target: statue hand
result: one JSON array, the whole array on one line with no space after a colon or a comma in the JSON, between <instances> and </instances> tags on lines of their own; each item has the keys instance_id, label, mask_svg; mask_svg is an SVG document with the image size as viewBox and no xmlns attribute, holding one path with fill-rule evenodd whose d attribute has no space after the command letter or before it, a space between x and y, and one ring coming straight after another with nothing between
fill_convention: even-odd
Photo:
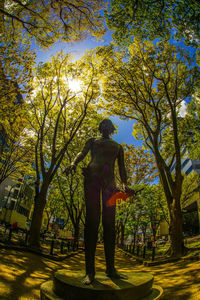
<instances>
[{"instance_id":1,"label":"statue hand","mask_svg":"<svg viewBox=\"0 0 200 300\"><path fill-rule=\"evenodd\" d=\"M123 188L125 193L126 193L130 196L135 196L137 192L133 189L129 188L126 184L123 184Z\"/></svg>"},{"instance_id":2,"label":"statue hand","mask_svg":"<svg viewBox=\"0 0 200 300\"><path fill-rule=\"evenodd\" d=\"M128 187L125 185L124 184L124 189L125 193L126 193L131 196L135 196L135 195L140 192L145 188L141 188L141 189L136 191L136 190L133 189Z\"/></svg>"},{"instance_id":3,"label":"statue hand","mask_svg":"<svg viewBox=\"0 0 200 300\"><path fill-rule=\"evenodd\" d=\"M125 190L124 188L125 192L126 193L131 196L135 196L137 192L135 190L128 188L130 187L125 186Z\"/></svg>"}]
</instances>

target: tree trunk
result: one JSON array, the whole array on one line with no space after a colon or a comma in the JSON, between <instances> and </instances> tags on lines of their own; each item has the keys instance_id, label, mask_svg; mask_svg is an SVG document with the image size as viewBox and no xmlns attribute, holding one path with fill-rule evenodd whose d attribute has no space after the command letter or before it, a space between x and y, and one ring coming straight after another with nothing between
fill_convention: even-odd
<instances>
[{"instance_id":1,"label":"tree trunk","mask_svg":"<svg viewBox=\"0 0 200 300\"><path fill-rule=\"evenodd\" d=\"M156 234L157 230L156 225L155 223L151 223L151 225L153 236L153 240L155 243L156 239Z\"/></svg>"},{"instance_id":2,"label":"tree trunk","mask_svg":"<svg viewBox=\"0 0 200 300\"><path fill-rule=\"evenodd\" d=\"M143 240L144 244L146 241L146 232L147 226L145 225L146 226L142 226Z\"/></svg>"},{"instance_id":3,"label":"tree trunk","mask_svg":"<svg viewBox=\"0 0 200 300\"><path fill-rule=\"evenodd\" d=\"M176 256L178 257L184 254L184 246L182 228L182 217L180 204L176 202L181 202L179 201L173 200L172 204L170 206L170 227L169 231L171 243L171 256Z\"/></svg>"},{"instance_id":4,"label":"tree trunk","mask_svg":"<svg viewBox=\"0 0 200 300\"><path fill-rule=\"evenodd\" d=\"M40 232L42 224L43 214L46 202L47 189L43 189L40 193L35 196L34 203L35 203L34 208L31 225L30 230L29 242L28 242L30 247L39 248L40 248Z\"/></svg>"},{"instance_id":5,"label":"tree trunk","mask_svg":"<svg viewBox=\"0 0 200 300\"><path fill-rule=\"evenodd\" d=\"M47 226L46 227L46 231L50 230L49 229L50 222L50 218L48 216Z\"/></svg>"},{"instance_id":6,"label":"tree trunk","mask_svg":"<svg viewBox=\"0 0 200 300\"><path fill-rule=\"evenodd\" d=\"M79 222L77 222L74 226L74 243L73 248L76 249L77 244L78 246L79 236L79 231L80 227L79 226Z\"/></svg>"},{"instance_id":7,"label":"tree trunk","mask_svg":"<svg viewBox=\"0 0 200 300\"><path fill-rule=\"evenodd\" d=\"M118 246L119 244L119 226L117 223L115 226L116 237L115 241Z\"/></svg>"},{"instance_id":8,"label":"tree trunk","mask_svg":"<svg viewBox=\"0 0 200 300\"><path fill-rule=\"evenodd\" d=\"M124 243L124 239L125 227L124 225L121 221L120 225L121 233L120 240L120 244L122 247Z\"/></svg>"},{"instance_id":9,"label":"tree trunk","mask_svg":"<svg viewBox=\"0 0 200 300\"><path fill-rule=\"evenodd\" d=\"M167 177L162 161L162 159L158 151L155 151L154 155L155 155L157 165L159 172L161 183L163 187L168 206L170 217L169 233L171 242L170 250L167 252L169 252L171 256L180 256L184 254L184 245L182 229L182 216L180 204L180 199L182 191L182 180L181 169L175 172L180 172L180 174L176 174L176 183L175 181L174 183L172 178L170 178L168 173L168 177ZM173 182L173 184L169 185L169 181Z\"/></svg>"},{"instance_id":10,"label":"tree trunk","mask_svg":"<svg viewBox=\"0 0 200 300\"><path fill-rule=\"evenodd\" d=\"M137 231L134 231L133 244L135 249L136 241L136 235Z\"/></svg>"}]
</instances>

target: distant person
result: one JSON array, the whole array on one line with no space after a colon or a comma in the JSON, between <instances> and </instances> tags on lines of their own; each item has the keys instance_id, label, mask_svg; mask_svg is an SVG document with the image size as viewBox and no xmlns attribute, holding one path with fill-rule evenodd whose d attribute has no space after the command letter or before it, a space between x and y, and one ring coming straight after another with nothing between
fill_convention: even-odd
<instances>
[{"instance_id":1,"label":"distant person","mask_svg":"<svg viewBox=\"0 0 200 300\"><path fill-rule=\"evenodd\" d=\"M12 226L13 231L17 233L18 231L18 223L19 222L15 221Z\"/></svg>"}]
</instances>

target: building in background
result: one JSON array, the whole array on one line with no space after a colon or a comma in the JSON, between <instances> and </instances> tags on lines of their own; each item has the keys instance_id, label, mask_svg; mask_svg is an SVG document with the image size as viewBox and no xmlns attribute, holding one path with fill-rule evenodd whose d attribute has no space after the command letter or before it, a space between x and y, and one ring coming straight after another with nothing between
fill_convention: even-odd
<instances>
[{"instance_id":1,"label":"building in background","mask_svg":"<svg viewBox=\"0 0 200 300\"><path fill-rule=\"evenodd\" d=\"M31 208L33 203L34 193L34 189L32 185L27 183L24 178L20 178L14 181L12 178L7 178L0 186L0 219L3 223L12 224L17 221L19 227L25 229L26 227L26 223L30 218Z\"/></svg>"},{"instance_id":2,"label":"building in background","mask_svg":"<svg viewBox=\"0 0 200 300\"><path fill-rule=\"evenodd\" d=\"M188 153L186 149L184 149L183 153L182 151L181 168L182 172L187 176L188 176L194 172L198 174L199 178L197 182L196 181L196 186L195 190L196 190L187 201L183 203L182 209L183 215L183 231L189 234L195 234L200 232L200 161L196 159L190 159ZM172 166L170 171L173 173L175 169L176 163L175 161Z\"/></svg>"},{"instance_id":3,"label":"building in background","mask_svg":"<svg viewBox=\"0 0 200 300\"><path fill-rule=\"evenodd\" d=\"M199 161L196 159L193 160L189 158L188 153L185 148L183 152L182 151L181 168L182 172L188 175L192 172L195 171L199 174L200 174L200 161ZM176 165L176 161L175 161L172 166L170 170L173 174Z\"/></svg>"}]
</instances>

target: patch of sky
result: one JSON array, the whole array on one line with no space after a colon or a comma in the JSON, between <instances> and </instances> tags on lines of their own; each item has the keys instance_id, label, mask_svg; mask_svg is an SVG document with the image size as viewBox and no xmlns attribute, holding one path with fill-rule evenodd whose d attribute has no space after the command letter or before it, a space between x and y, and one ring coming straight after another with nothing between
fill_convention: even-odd
<instances>
[{"instance_id":1,"label":"patch of sky","mask_svg":"<svg viewBox=\"0 0 200 300\"><path fill-rule=\"evenodd\" d=\"M179 49L187 52L188 53L190 58L194 58L193 63L190 59L190 61L188 61L188 66L192 68L195 64L196 66L196 59L197 49L195 47L191 46L186 46L184 43L184 39L183 41L179 41L175 39L172 38L168 41L173 45L174 45L179 48ZM178 58L180 59L181 57L181 51L180 52L177 57Z\"/></svg>"},{"instance_id":2,"label":"patch of sky","mask_svg":"<svg viewBox=\"0 0 200 300\"><path fill-rule=\"evenodd\" d=\"M129 145L134 144L136 147L140 145L140 147L142 143L141 141L134 138L132 134L133 129L133 125L135 121L131 120L120 120L118 116L112 116L109 118L117 128L117 133L116 133L112 135L112 139L119 143L125 143Z\"/></svg>"},{"instance_id":3,"label":"patch of sky","mask_svg":"<svg viewBox=\"0 0 200 300\"><path fill-rule=\"evenodd\" d=\"M33 42L32 47L32 49L35 49L37 55L36 59L36 63L49 61L50 58L55 55L59 52L62 51L67 54L67 53L71 54L74 60L80 59L84 54L84 52L85 52L99 46L104 46L108 45L111 41L111 34L112 34L109 30L101 39L97 39L94 37L89 37L86 39L81 41L68 43L64 42L57 42L49 48L45 50L40 48L35 44Z\"/></svg>"}]
</instances>

